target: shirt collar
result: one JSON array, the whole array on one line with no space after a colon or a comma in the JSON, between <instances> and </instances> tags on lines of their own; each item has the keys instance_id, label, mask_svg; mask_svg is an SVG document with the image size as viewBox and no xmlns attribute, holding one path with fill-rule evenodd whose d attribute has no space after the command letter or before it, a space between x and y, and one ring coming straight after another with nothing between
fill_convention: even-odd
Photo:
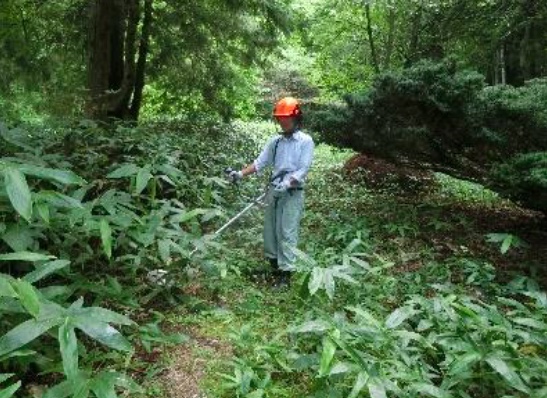
<instances>
[{"instance_id":1,"label":"shirt collar","mask_svg":"<svg viewBox=\"0 0 547 398\"><path fill-rule=\"evenodd\" d=\"M288 137L284 136L286 135L281 134L282 139L287 140L298 140L299 136L300 138L300 133L301 133L299 129L297 129Z\"/></svg>"}]
</instances>

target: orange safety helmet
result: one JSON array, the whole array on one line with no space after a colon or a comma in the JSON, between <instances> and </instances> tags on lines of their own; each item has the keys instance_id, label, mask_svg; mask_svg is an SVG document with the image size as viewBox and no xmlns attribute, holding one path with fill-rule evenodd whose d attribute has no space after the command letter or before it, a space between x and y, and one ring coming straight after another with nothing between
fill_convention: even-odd
<instances>
[{"instance_id":1,"label":"orange safety helmet","mask_svg":"<svg viewBox=\"0 0 547 398\"><path fill-rule=\"evenodd\" d=\"M292 97L285 97L278 101L275 106L273 114L276 117L302 117L302 112L298 100Z\"/></svg>"}]
</instances>

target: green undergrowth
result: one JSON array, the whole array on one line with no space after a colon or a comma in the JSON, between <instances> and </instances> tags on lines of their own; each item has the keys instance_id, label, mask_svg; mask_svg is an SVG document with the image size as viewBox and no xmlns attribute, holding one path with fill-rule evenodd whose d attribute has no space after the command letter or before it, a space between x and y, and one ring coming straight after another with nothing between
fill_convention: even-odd
<instances>
[{"instance_id":1,"label":"green undergrowth","mask_svg":"<svg viewBox=\"0 0 547 398\"><path fill-rule=\"evenodd\" d=\"M250 270L266 267L261 254L261 212L255 210L222 236L223 249L212 255L229 272L226 278L203 279L203 292L194 300L207 308L189 312L187 307L169 317L174 322L197 327L199 332L223 342L232 348L232 356L207 362L207 375L202 385L208 397L480 397L541 397L545 396L545 333L547 329L547 298L538 282L520 267L501 269L501 264L526 262L524 269L532 270L539 265L525 255L530 249L511 231L498 231L494 221L485 231L473 216L488 209L508 212L517 207L474 184L439 176L438 188L421 196L407 196L399 190L373 191L344 177L340 167L352 154L319 144L306 195L306 211L302 225L298 270L293 276L291 289L279 291L266 284L253 282L246 276Z\"/></svg>"},{"instance_id":2,"label":"green undergrowth","mask_svg":"<svg viewBox=\"0 0 547 398\"><path fill-rule=\"evenodd\" d=\"M534 270L541 270L541 257L533 256L535 248L507 220L524 215L523 211L475 185L440 176L436 188L409 196L400 186L376 191L343 175L342 166L353 153L318 144L307 190L297 267L290 289L276 291L268 283L251 281L250 272L267 268L262 255L262 211L254 209L215 240L210 235L261 192L265 178L250 178L238 186L227 185L222 173L227 166L238 168L252 161L276 127L268 123L219 124L213 121L168 120L135 127L125 125L103 126L84 121L72 126L26 129L0 126L2 145L0 152L0 316L0 395L26 397L43 390L43 397L171 396L166 379L180 364L179 352L192 356L207 397L459 397L542 397L545 393L547 302Z\"/></svg>"}]
</instances>

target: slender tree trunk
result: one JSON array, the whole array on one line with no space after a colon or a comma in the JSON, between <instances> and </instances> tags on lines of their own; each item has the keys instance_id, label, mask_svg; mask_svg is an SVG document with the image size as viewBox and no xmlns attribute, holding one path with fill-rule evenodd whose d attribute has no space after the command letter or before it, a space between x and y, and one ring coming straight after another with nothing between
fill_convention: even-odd
<instances>
[{"instance_id":1,"label":"slender tree trunk","mask_svg":"<svg viewBox=\"0 0 547 398\"><path fill-rule=\"evenodd\" d=\"M500 48L500 58L501 78L501 83L502 85L506 85L507 81L506 64L505 51L505 44L503 43Z\"/></svg>"},{"instance_id":2,"label":"slender tree trunk","mask_svg":"<svg viewBox=\"0 0 547 398\"><path fill-rule=\"evenodd\" d=\"M389 69L391 65L391 59L393 51L394 45L395 32L396 24L396 13L395 6L393 2L389 2L388 7L389 5L388 18L388 33L386 45L386 53L384 61L384 69Z\"/></svg>"},{"instance_id":3,"label":"slender tree trunk","mask_svg":"<svg viewBox=\"0 0 547 398\"><path fill-rule=\"evenodd\" d=\"M138 58L136 70L135 88L134 89L133 99L129 113L132 120L138 120L139 115L142 102L142 96L145 83L145 77L146 63L149 50L149 42L153 20L153 0L145 0L144 9L144 14Z\"/></svg>"},{"instance_id":4,"label":"slender tree trunk","mask_svg":"<svg viewBox=\"0 0 547 398\"><path fill-rule=\"evenodd\" d=\"M121 54L123 71L123 77L118 85L118 95L111 97L111 102L109 105L109 116L121 119L127 118L129 113L129 105L134 89L135 81L136 38L138 25L140 18L140 0L127 0L126 7L127 14L125 20L126 27L124 47L125 51ZM113 72L115 72L116 65L113 65Z\"/></svg>"},{"instance_id":5,"label":"slender tree trunk","mask_svg":"<svg viewBox=\"0 0 547 398\"><path fill-rule=\"evenodd\" d=\"M109 80L109 90L117 90L121 88L124 74L124 52L125 38L127 26L127 20L126 15L127 11L125 1L123 0L111 0L112 5L110 42L111 60Z\"/></svg>"},{"instance_id":6,"label":"slender tree trunk","mask_svg":"<svg viewBox=\"0 0 547 398\"><path fill-rule=\"evenodd\" d=\"M412 21L411 32L410 36L409 49L407 56L405 58L407 59L407 63L410 64L414 63L417 59L419 54L419 37L422 26L422 21L423 5L421 2L417 7L413 16Z\"/></svg>"},{"instance_id":7,"label":"slender tree trunk","mask_svg":"<svg viewBox=\"0 0 547 398\"><path fill-rule=\"evenodd\" d=\"M499 52L497 49L493 58L494 71L493 82L494 85L498 85L500 81L500 73L499 64L500 66L499 57Z\"/></svg>"},{"instance_id":8,"label":"slender tree trunk","mask_svg":"<svg viewBox=\"0 0 547 398\"><path fill-rule=\"evenodd\" d=\"M365 13L367 21L367 32L370 46L372 62L374 69L376 73L380 73L380 69L377 56L375 44L373 35L372 26L370 5L369 0L365 0Z\"/></svg>"},{"instance_id":9,"label":"slender tree trunk","mask_svg":"<svg viewBox=\"0 0 547 398\"><path fill-rule=\"evenodd\" d=\"M100 98L109 87L109 82L111 59L112 54L110 36L111 28L112 4L111 0L94 0L90 8L90 13L88 70L87 74L88 78L87 86L89 91L89 97L87 102L86 111L88 117L95 119L102 119L106 117L106 110L100 100Z\"/></svg>"}]
</instances>

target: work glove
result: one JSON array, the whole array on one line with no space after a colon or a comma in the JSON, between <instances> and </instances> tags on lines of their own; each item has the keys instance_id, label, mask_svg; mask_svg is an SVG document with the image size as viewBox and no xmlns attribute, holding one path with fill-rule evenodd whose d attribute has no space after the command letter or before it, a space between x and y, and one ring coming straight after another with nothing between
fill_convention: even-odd
<instances>
[{"instance_id":1,"label":"work glove","mask_svg":"<svg viewBox=\"0 0 547 398\"><path fill-rule=\"evenodd\" d=\"M231 183L236 183L240 181L243 177L243 173L241 171L237 171L233 170L228 174L228 178Z\"/></svg>"},{"instance_id":2,"label":"work glove","mask_svg":"<svg viewBox=\"0 0 547 398\"><path fill-rule=\"evenodd\" d=\"M289 187L290 189L290 182L288 181L283 181L274 186L274 190L275 192L280 193L286 192Z\"/></svg>"}]
</instances>

